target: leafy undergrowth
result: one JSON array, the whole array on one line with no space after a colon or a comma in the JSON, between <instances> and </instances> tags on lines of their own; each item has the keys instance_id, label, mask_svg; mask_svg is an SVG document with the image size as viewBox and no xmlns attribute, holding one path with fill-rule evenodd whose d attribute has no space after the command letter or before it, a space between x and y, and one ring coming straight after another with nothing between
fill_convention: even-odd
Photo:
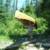
<instances>
[{"instance_id":1,"label":"leafy undergrowth","mask_svg":"<svg viewBox=\"0 0 50 50\"><path fill-rule=\"evenodd\" d=\"M1 37L0 35L0 41L5 41L6 39L6 41L11 39L7 36L2 35Z\"/></svg>"}]
</instances>

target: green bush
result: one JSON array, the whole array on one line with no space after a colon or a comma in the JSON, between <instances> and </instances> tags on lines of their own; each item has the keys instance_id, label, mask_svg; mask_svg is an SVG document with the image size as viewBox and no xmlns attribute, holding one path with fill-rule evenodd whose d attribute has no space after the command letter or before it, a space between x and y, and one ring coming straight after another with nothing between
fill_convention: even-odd
<instances>
[{"instance_id":1,"label":"green bush","mask_svg":"<svg viewBox=\"0 0 50 50\"><path fill-rule=\"evenodd\" d=\"M48 28L48 24L46 20L46 19L39 17L40 18L36 18L37 25L37 29L33 29L33 32L36 32L36 34L43 34Z\"/></svg>"},{"instance_id":2,"label":"green bush","mask_svg":"<svg viewBox=\"0 0 50 50\"><path fill-rule=\"evenodd\" d=\"M23 27L22 23L13 18L12 20L7 20L6 22L6 26L5 24L1 22L0 25L0 32L5 32L5 35L10 34L15 34L15 33L19 35L25 35L27 31L26 32L27 29ZM12 33L9 33L10 32Z\"/></svg>"}]
</instances>

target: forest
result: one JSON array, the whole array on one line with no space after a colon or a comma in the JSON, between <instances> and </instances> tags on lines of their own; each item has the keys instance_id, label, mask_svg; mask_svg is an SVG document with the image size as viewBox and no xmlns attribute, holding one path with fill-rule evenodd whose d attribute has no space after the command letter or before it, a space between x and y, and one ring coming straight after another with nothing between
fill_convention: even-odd
<instances>
[{"instance_id":1,"label":"forest","mask_svg":"<svg viewBox=\"0 0 50 50\"><path fill-rule=\"evenodd\" d=\"M50 0L21 0L21 2L20 4L19 0L0 0L0 50L30 50L28 49L24 49L28 47L27 46L30 44L31 46L32 44L35 45L36 48L37 48L39 49L35 49L33 48L32 50L34 49L35 50L50 50ZM31 30L30 28L31 32L29 32L29 28L25 27L25 25L23 25L21 21L18 21L15 17L15 13L18 9L20 12L25 14L31 17L36 20L36 28L31 29L33 30ZM18 2L20 6L21 3L23 5L21 7L19 6L21 8L18 8ZM27 44L23 45L26 41ZM23 4L22 3L22 1L24 1ZM32 40L31 38L32 35Z\"/></svg>"}]
</instances>

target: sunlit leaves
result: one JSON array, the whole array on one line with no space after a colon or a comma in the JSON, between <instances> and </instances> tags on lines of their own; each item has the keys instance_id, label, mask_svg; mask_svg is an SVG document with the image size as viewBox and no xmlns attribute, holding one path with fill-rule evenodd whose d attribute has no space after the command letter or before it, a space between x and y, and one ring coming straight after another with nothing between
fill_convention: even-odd
<instances>
[{"instance_id":1,"label":"sunlit leaves","mask_svg":"<svg viewBox=\"0 0 50 50\"><path fill-rule=\"evenodd\" d=\"M43 34L48 28L48 24L47 21L43 18L36 18L37 24L37 29L33 30L34 31L38 34L42 34L41 33Z\"/></svg>"}]
</instances>

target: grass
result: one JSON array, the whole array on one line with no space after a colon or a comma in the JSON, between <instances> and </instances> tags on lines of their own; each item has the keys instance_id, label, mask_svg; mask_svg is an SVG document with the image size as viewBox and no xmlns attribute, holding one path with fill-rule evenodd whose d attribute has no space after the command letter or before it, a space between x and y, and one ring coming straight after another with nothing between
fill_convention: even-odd
<instances>
[{"instance_id":1,"label":"grass","mask_svg":"<svg viewBox=\"0 0 50 50\"><path fill-rule=\"evenodd\" d=\"M0 41L4 41L11 40L8 36L1 35L0 37Z\"/></svg>"}]
</instances>

